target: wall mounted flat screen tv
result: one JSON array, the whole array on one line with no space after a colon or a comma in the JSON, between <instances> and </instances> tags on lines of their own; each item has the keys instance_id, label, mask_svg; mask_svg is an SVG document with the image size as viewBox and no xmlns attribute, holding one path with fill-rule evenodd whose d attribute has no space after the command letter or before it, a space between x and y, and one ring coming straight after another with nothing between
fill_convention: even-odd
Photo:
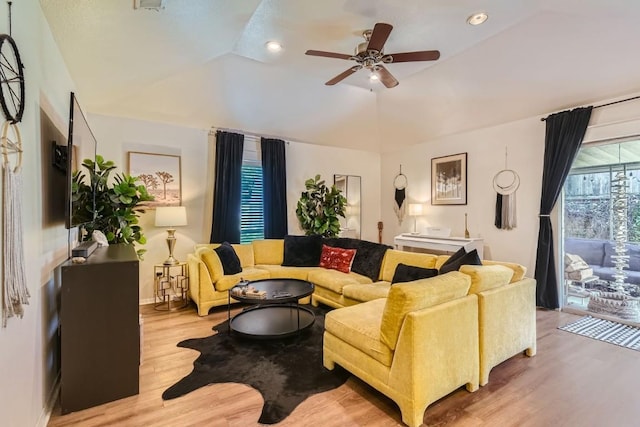
<instances>
[{"instance_id":1,"label":"wall mounted flat screen tv","mask_svg":"<svg viewBox=\"0 0 640 427\"><path fill-rule=\"evenodd\" d=\"M68 163L67 170L67 182L66 219L65 224L68 229L93 221L95 201L93 191L89 194L79 195L74 193L73 188L74 177L82 168L82 159L88 158L95 159L97 145L97 141L88 123L75 94L71 91L70 98L69 133L68 137L67 154ZM84 176L83 180L87 185L91 184L86 170L83 171Z\"/></svg>"}]
</instances>

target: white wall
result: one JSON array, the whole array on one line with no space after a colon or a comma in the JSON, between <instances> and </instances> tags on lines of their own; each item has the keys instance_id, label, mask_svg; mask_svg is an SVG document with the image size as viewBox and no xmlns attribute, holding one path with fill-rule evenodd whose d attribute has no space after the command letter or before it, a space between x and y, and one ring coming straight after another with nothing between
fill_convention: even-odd
<instances>
[{"instance_id":1,"label":"white wall","mask_svg":"<svg viewBox=\"0 0 640 427\"><path fill-rule=\"evenodd\" d=\"M56 266L67 258L67 244L68 234L62 223L45 223L43 209L43 167L51 159L41 156L40 108L44 108L56 125L63 127L68 119L69 95L74 86L37 1L13 2L12 15L12 34L17 44L25 67L26 105L23 119L19 126L22 135L24 155L23 168L24 189L21 195L23 202L24 251L27 264L27 287L31 296L23 318L9 318L7 327L0 331L0 424L10 426L45 426L48 415L48 405L57 375L59 366L57 330L58 324L57 290L53 272ZM0 33L8 33L8 21L4 12L7 6L3 3L0 24ZM66 136L66 129L59 130Z\"/></svg>"},{"instance_id":2,"label":"white wall","mask_svg":"<svg viewBox=\"0 0 640 427\"><path fill-rule=\"evenodd\" d=\"M544 144L544 123L537 117L493 127L440 138L392 153L386 153L382 159L382 213L384 224L384 242L393 245L393 237L399 233L413 231L413 217L406 216L400 226L393 210L394 192L393 181L401 166L408 180L406 203L424 203L425 214L417 219L418 232L429 226L439 226L452 228L452 236L464 236L464 214L468 213L468 227L471 237L483 237L485 246L484 258L517 262L526 266L532 276L535 264ZM431 158L467 152L468 205L453 206L431 205ZM505 168L505 147L508 152L508 167L518 173L521 183L517 195L517 228L509 231L497 229L494 225L496 193L492 184L494 175Z\"/></svg>"}]
</instances>

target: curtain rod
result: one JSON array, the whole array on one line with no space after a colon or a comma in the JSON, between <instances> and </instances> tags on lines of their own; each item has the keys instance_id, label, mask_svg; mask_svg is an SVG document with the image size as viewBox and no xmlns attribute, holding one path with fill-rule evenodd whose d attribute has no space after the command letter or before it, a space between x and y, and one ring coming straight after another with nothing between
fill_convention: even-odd
<instances>
[{"instance_id":1,"label":"curtain rod","mask_svg":"<svg viewBox=\"0 0 640 427\"><path fill-rule=\"evenodd\" d=\"M209 132L210 135L215 134L214 130L217 131L217 130L229 132L238 133L245 135L257 137L262 138L275 139L279 139L284 141L288 146L291 142L285 138L278 136L260 134L243 130L227 128L222 127L212 126L212 128ZM305 143L302 141L295 141L300 142Z\"/></svg>"},{"instance_id":2,"label":"curtain rod","mask_svg":"<svg viewBox=\"0 0 640 427\"><path fill-rule=\"evenodd\" d=\"M595 109L599 108L613 105L630 101L638 99L640 99L640 95L636 96L620 100L611 102L605 104L594 106L593 109ZM539 120L543 121L546 121L546 117Z\"/></svg>"}]
</instances>

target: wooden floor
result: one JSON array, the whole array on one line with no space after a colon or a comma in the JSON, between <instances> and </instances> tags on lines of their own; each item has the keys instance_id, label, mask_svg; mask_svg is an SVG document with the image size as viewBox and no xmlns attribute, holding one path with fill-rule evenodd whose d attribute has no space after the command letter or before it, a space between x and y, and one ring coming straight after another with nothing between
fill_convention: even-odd
<instances>
[{"instance_id":1,"label":"wooden floor","mask_svg":"<svg viewBox=\"0 0 640 427\"><path fill-rule=\"evenodd\" d=\"M538 355L532 358L519 355L492 369L488 385L473 393L460 389L428 407L423 420L430 426L640 426L640 352L631 350L561 331L557 327L578 318L571 314L538 309ZM226 319L226 309L214 309L209 316L201 318L191 309L170 313L155 312L150 305L140 308L144 318L144 339L143 362L140 368L140 394L135 396L82 411L62 416L59 407L55 409L48 425L52 427L65 426L256 426L262 404L261 394L245 385L232 383L211 385L174 400L164 401L160 397L164 390L190 372L198 353L193 350L175 347L181 339L210 336L212 326ZM278 426L401 426L399 410L394 403L358 379L352 378L340 388L310 397Z\"/></svg>"}]
</instances>

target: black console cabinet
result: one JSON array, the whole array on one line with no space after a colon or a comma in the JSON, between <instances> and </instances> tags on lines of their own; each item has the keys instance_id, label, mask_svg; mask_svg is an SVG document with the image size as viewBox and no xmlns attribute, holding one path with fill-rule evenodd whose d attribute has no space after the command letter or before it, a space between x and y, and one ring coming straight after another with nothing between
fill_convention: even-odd
<instances>
[{"instance_id":1,"label":"black console cabinet","mask_svg":"<svg viewBox=\"0 0 640 427\"><path fill-rule=\"evenodd\" d=\"M139 330L139 263L133 245L109 245L95 250L85 263L77 264L67 261L60 266L61 290L60 328L61 332L61 409L63 414L87 408L136 394L139 390L140 335Z\"/></svg>"}]
</instances>

